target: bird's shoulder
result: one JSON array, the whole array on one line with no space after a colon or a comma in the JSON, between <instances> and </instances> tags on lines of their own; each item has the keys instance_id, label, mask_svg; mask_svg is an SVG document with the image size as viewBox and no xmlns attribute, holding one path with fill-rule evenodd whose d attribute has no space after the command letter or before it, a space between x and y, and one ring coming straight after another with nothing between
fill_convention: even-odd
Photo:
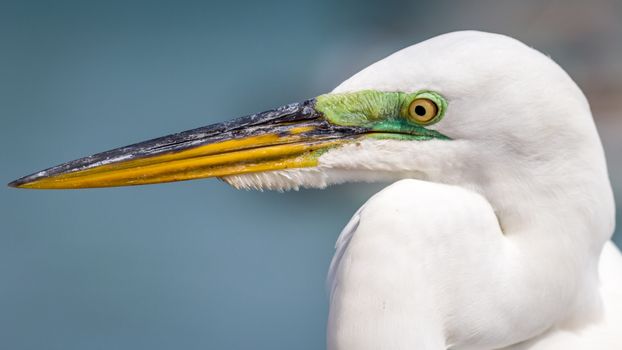
<instances>
[{"instance_id":1,"label":"bird's shoulder","mask_svg":"<svg viewBox=\"0 0 622 350\"><path fill-rule=\"evenodd\" d=\"M335 277L343 256L354 235L379 236L385 239L390 235L403 235L405 240L429 237L432 244L447 245L445 237L452 236L451 244L460 245L462 241L468 241L472 235L500 235L500 230L497 218L491 205L484 197L473 191L461 187L412 179L405 179L394 183L374 195L356 212L342 231L335 245L335 254L330 266L326 286L331 294L334 287Z\"/></svg>"},{"instance_id":2,"label":"bird's shoulder","mask_svg":"<svg viewBox=\"0 0 622 350\"><path fill-rule=\"evenodd\" d=\"M437 238L444 231L453 236L463 233L480 235L482 230L489 230L498 233L499 224L492 206L482 195L462 187L419 180L407 179L396 182L376 194L363 205L352 220L357 220L365 222L365 227L371 227L384 228L377 234L384 234L391 231L400 232L421 236L430 234ZM359 226L350 222L347 227L352 228Z\"/></svg>"},{"instance_id":3,"label":"bird's shoulder","mask_svg":"<svg viewBox=\"0 0 622 350\"><path fill-rule=\"evenodd\" d=\"M416 214L414 210L425 209L425 216L431 212L438 213L445 213L449 211L461 211L466 208L482 209L488 211L492 211L490 204L484 197L477 193L468 189L457 186L412 179L405 179L396 182L385 188L369 199L362 207L366 212L394 212L395 210L409 208L409 214Z\"/></svg>"}]
</instances>

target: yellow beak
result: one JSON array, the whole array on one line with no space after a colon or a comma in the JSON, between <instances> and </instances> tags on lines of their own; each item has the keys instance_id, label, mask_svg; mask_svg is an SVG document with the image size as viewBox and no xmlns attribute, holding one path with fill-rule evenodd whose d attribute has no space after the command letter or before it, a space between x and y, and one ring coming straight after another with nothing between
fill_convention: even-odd
<instances>
[{"instance_id":1,"label":"yellow beak","mask_svg":"<svg viewBox=\"0 0 622 350\"><path fill-rule=\"evenodd\" d=\"M62 164L10 182L10 187L38 189L71 189L138 185L187 180L210 177L221 177L229 175L316 166L319 155L325 150L356 138L367 130L359 127L346 127L333 125L314 109L314 99L229 121L166 136L97 154Z\"/></svg>"}]
</instances>

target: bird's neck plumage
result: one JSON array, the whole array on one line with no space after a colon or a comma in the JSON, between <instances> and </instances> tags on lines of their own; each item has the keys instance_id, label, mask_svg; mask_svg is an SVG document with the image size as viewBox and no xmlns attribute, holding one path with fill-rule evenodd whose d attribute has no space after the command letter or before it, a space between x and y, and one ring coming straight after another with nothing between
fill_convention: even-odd
<instances>
[{"instance_id":1,"label":"bird's neck plumage","mask_svg":"<svg viewBox=\"0 0 622 350\"><path fill-rule=\"evenodd\" d=\"M589 250L597 255L606 241L610 239L613 232L615 212L613 197L602 149L599 142L576 152L567 158L563 155L558 158L533 162L526 166L518 166L504 162L498 162L487 171L495 173L485 187L476 189L490 201L499 219L501 227L507 236L529 236L530 240L539 238L546 239L575 241L581 248Z\"/></svg>"},{"instance_id":2,"label":"bird's neck plumage","mask_svg":"<svg viewBox=\"0 0 622 350\"><path fill-rule=\"evenodd\" d=\"M517 250L520 256L523 280L516 282L529 285L553 296L556 302L539 303L546 307L559 308L551 311L551 315L558 314L556 322L572 322L579 319L584 322L599 316L600 299L597 294L599 257L605 242L609 240L613 232L615 222L615 209L603 152L595 129L577 145L569 146L572 151L558 154L552 159L533 160L529 167L503 162L491 163L490 171L495 173L486 187L477 189L491 204L498 218L500 226L505 236ZM533 293L524 295L538 295Z\"/></svg>"}]
</instances>

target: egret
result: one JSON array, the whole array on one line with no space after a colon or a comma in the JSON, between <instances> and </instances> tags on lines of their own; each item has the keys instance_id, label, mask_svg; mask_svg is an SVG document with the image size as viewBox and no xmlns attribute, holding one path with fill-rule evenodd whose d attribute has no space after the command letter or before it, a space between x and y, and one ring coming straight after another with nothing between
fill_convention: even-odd
<instances>
[{"instance_id":1,"label":"egret","mask_svg":"<svg viewBox=\"0 0 622 350\"><path fill-rule=\"evenodd\" d=\"M346 182L395 181L371 198L356 212L339 237L328 277L330 306L327 336L328 349L622 349L622 255L610 240L614 227L614 202L603 151L586 97L565 71L545 55L505 35L463 30L438 36L392 54L357 73L329 93L264 112L123 147L65 163L16 180L9 185L18 188L53 189L138 185L218 176L237 188L282 190L325 187Z\"/></svg>"}]
</instances>

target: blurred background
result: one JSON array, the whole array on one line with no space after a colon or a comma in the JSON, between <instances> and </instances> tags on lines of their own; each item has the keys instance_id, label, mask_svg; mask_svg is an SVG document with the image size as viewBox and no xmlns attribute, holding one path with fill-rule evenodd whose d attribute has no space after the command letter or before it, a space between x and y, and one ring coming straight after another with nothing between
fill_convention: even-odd
<instances>
[{"instance_id":1,"label":"blurred background","mask_svg":"<svg viewBox=\"0 0 622 350\"><path fill-rule=\"evenodd\" d=\"M0 184L42 168L110 148L243 115L328 92L346 78L371 63L399 49L438 34L461 29L478 29L511 35L550 55L568 71L588 95L607 153L612 181L620 202L622 190L622 2L616 0L584 1L355 1L181 1L60 1L0 0ZM323 283L337 235L357 208L383 185L344 185L326 191L310 190L287 193L237 191L214 179L144 187L73 191L20 191L0 186L0 349L323 349L328 305Z\"/></svg>"}]
</instances>

